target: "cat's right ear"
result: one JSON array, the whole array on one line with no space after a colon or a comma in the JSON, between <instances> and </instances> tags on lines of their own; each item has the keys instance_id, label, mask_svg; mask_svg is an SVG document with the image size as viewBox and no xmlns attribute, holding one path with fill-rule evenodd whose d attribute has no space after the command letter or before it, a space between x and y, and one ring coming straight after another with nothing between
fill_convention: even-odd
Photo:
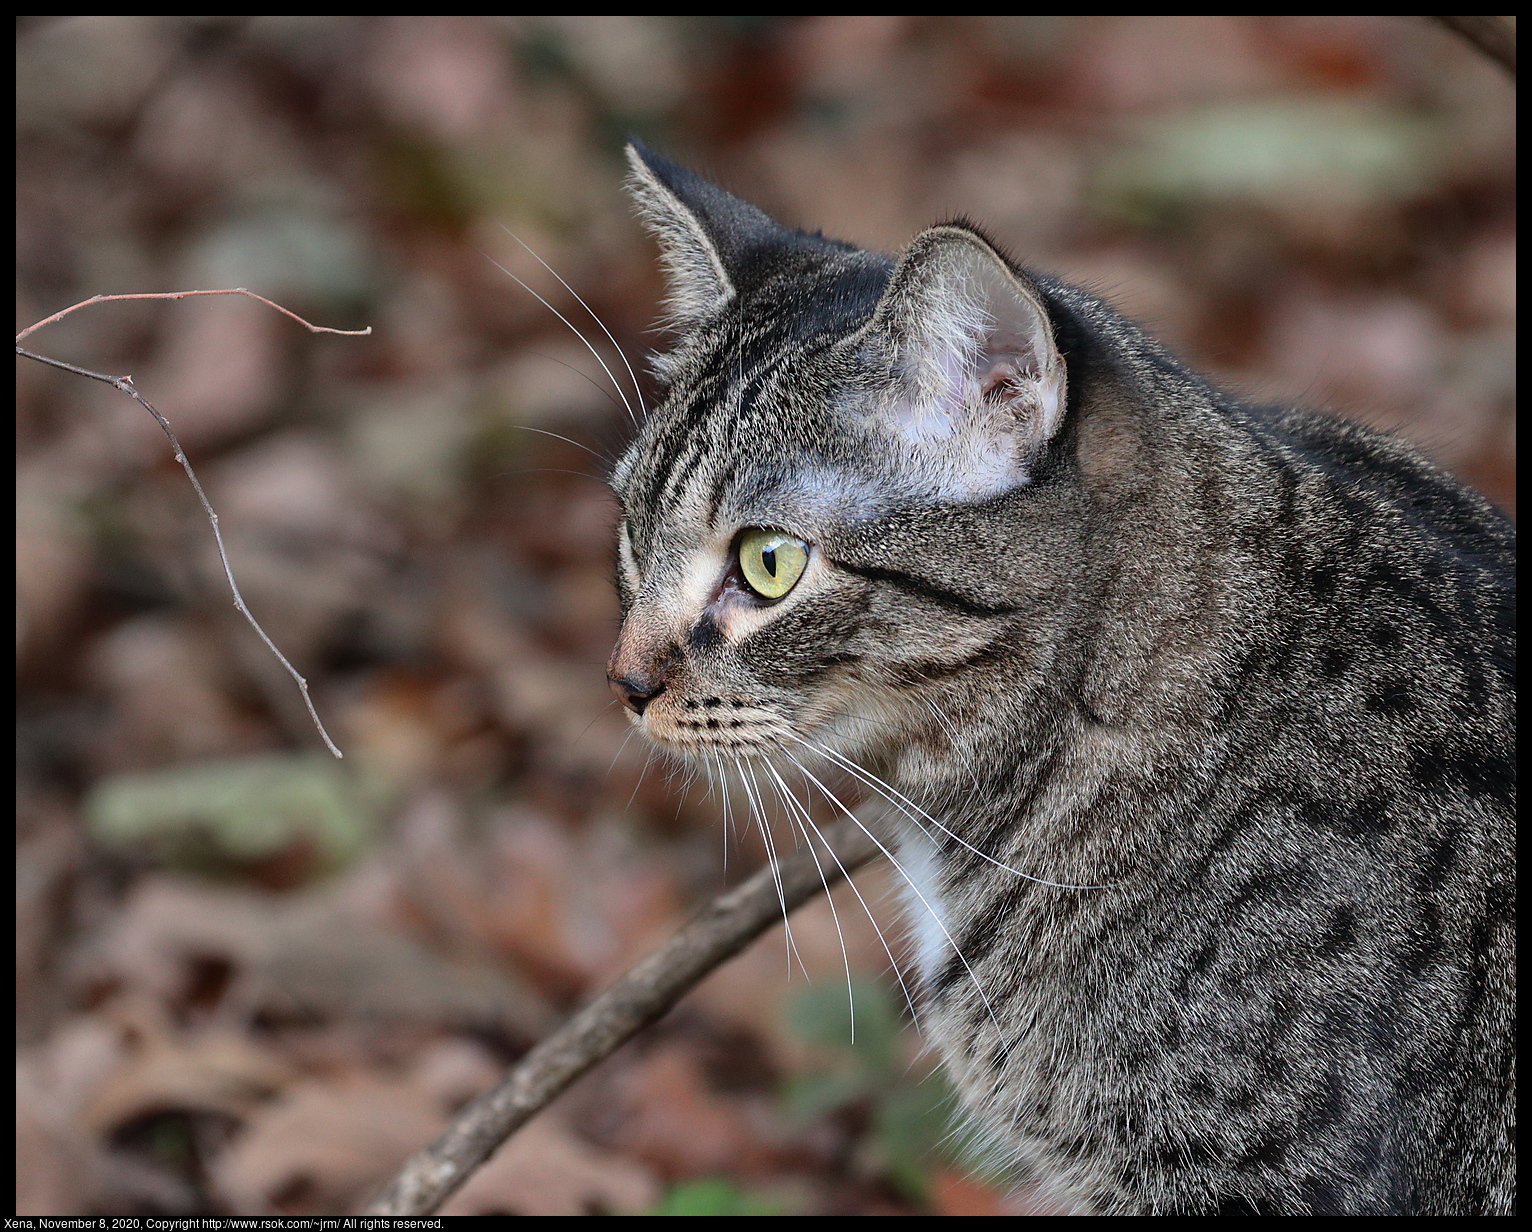
<instances>
[{"instance_id":1,"label":"cat's right ear","mask_svg":"<svg viewBox=\"0 0 1532 1232\"><path fill-rule=\"evenodd\" d=\"M670 289L666 321L680 329L710 316L735 295L741 275L752 255L769 245L783 230L764 212L692 172L660 156L633 139L625 149L631 170L627 185L642 218L658 239Z\"/></svg>"},{"instance_id":2,"label":"cat's right ear","mask_svg":"<svg viewBox=\"0 0 1532 1232\"><path fill-rule=\"evenodd\" d=\"M959 500L983 499L1028 483L1031 463L1059 428L1066 404L1066 366L1055 341L1050 316L1038 290L1014 268L980 232L962 223L929 228L914 240L898 264L865 333L883 339L903 377L907 391L883 412L886 420L911 453L926 483L942 496Z\"/></svg>"}]
</instances>

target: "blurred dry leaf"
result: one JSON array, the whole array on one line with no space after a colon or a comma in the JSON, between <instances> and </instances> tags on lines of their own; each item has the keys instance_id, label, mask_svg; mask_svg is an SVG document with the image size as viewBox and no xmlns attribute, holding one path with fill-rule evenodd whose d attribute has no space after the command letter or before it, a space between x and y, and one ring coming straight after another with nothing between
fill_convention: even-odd
<instances>
[{"instance_id":1,"label":"blurred dry leaf","mask_svg":"<svg viewBox=\"0 0 1532 1232\"><path fill-rule=\"evenodd\" d=\"M450 584L450 599L445 605L442 639L444 653L485 680L496 716L507 729L535 735L547 772L597 784L632 784L647 755L616 712L599 665L549 653L521 622L512 618L484 580L463 570Z\"/></svg>"},{"instance_id":2,"label":"blurred dry leaf","mask_svg":"<svg viewBox=\"0 0 1532 1232\"><path fill-rule=\"evenodd\" d=\"M285 1059L230 1029L214 1029L199 1034L184 1035L166 1030L143 1036L123 1063L94 1092L79 1114L82 1127L101 1138L109 1137L114 1130L143 1115L166 1111L218 1112L240 1119L293 1078L292 1066Z\"/></svg>"},{"instance_id":3,"label":"blurred dry leaf","mask_svg":"<svg viewBox=\"0 0 1532 1232\"><path fill-rule=\"evenodd\" d=\"M384 112L407 127L450 139L470 137L496 123L513 119L516 100L501 43L494 28L460 17L434 15L410 18L396 16L382 18L371 27L369 54L365 57L371 88Z\"/></svg>"},{"instance_id":4,"label":"blurred dry leaf","mask_svg":"<svg viewBox=\"0 0 1532 1232\"><path fill-rule=\"evenodd\" d=\"M35 1117L59 1134L71 1133L79 1123L80 1115L95 1091L125 1062L128 1043L121 1029L102 1014L79 1015L62 1023L44 1044L19 1053L17 1071L18 1108L24 1103Z\"/></svg>"},{"instance_id":5,"label":"blurred dry leaf","mask_svg":"<svg viewBox=\"0 0 1532 1232\"><path fill-rule=\"evenodd\" d=\"M1074 58L1068 84L1087 105L1128 111L1189 101L1271 91L1281 82L1281 69L1261 46L1260 31L1244 18L1224 15L1154 16L1135 14L1091 19L1093 37L1079 39L1079 52Z\"/></svg>"},{"instance_id":6,"label":"blurred dry leaf","mask_svg":"<svg viewBox=\"0 0 1532 1232\"><path fill-rule=\"evenodd\" d=\"M46 458L18 467L16 495L16 569L17 655L54 643L63 631L62 627L90 585L89 531L79 511L80 483L61 483L55 459Z\"/></svg>"},{"instance_id":7,"label":"blurred dry leaf","mask_svg":"<svg viewBox=\"0 0 1532 1232\"><path fill-rule=\"evenodd\" d=\"M392 926L384 909L366 910L347 900L348 894L377 870L363 870L347 882L286 898L162 877L145 879L131 897L116 928L92 956L94 963L129 985L172 1000L184 994L199 967L211 961L228 964L233 973L226 996L230 1006L245 1014L266 1013L281 1019L354 1018L491 1026L523 1039L538 1039L555 1021L544 1000L510 969L452 960L430 951Z\"/></svg>"},{"instance_id":8,"label":"blurred dry leaf","mask_svg":"<svg viewBox=\"0 0 1532 1232\"><path fill-rule=\"evenodd\" d=\"M611 818L596 818L584 832L576 832L531 807L504 808L489 815L482 837L466 839L464 818L449 797L440 792L423 795L404 812L400 825L409 869L401 877L400 894L412 913L468 953L506 954L547 988L569 997L617 976L672 930L681 914L678 880L661 853L636 848L626 827Z\"/></svg>"},{"instance_id":9,"label":"blurred dry leaf","mask_svg":"<svg viewBox=\"0 0 1532 1232\"><path fill-rule=\"evenodd\" d=\"M495 1084L504 1075L504 1068L484 1046L468 1038L454 1036L439 1040L425 1048L413 1061L411 1070L414 1080L435 1096L446 1110L454 1111Z\"/></svg>"},{"instance_id":10,"label":"blurred dry leaf","mask_svg":"<svg viewBox=\"0 0 1532 1232\"><path fill-rule=\"evenodd\" d=\"M444 1215L509 1214L555 1216L605 1214L638 1214L658 1200L661 1188L650 1171L615 1153L596 1149L564 1128L554 1114L545 1114L527 1124L499 1150L441 1208Z\"/></svg>"},{"instance_id":11,"label":"blurred dry leaf","mask_svg":"<svg viewBox=\"0 0 1532 1232\"><path fill-rule=\"evenodd\" d=\"M783 1129L780 1125L763 1126L745 1101L714 1092L693 1050L683 1043L668 1042L652 1048L625 1067L604 1099L603 1130L609 1130L609 1144L628 1156L640 1158L670 1179L718 1174L735 1175L764 1171L772 1161L774 1142Z\"/></svg>"},{"instance_id":12,"label":"blurred dry leaf","mask_svg":"<svg viewBox=\"0 0 1532 1232\"><path fill-rule=\"evenodd\" d=\"M164 1212L187 1213L193 1200L187 1186L176 1177L131 1158L109 1152L87 1131L84 1113L95 1096L131 1059L131 1037L121 1026L98 1013L66 1021L44 1044L18 1053L16 1090L17 1122L18 1213L38 1215L94 1214L115 1204L119 1210L138 1202ZM152 1016L152 1005L143 1008Z\"/></svg>"},{"instance_id":13,"label":"blurred dry leaf","mask_svg":"<svg viewBox=\"0 0 1532 1232\"><path fill-rule=\"evenodd\" d=\"M346 623L376 604L394 544L393 526L362 498L364 485L340 447L294 431L265 439L220 459L204 479L209 498L219 514L228 552L247 600L273 640L302 671L311 665L322 645ZM226 588L222 566L209 538L199 539L198 570L204 593L219 595L221 612ZM264 666L269 657L252 638L243 637L230 643L238 650L254 649Z\"/></svg>"},{"instance_id":14,"label":"blurred dry leaf","mask_svg":"<svg viewBox=\"0 0 1532 1232\"><path fill-rule=\"evenodd\" d=\"M214 1166L213 1185L234 1210L244 1213L335 1213L357 1205L412 1151L425 1144L445 1124L445 1112L435 1095L414 1082L361 1073L295 1082L281 1097L251 1114L245 1130Z\"/></svg>"},{"instance_id":15,"label":"blurred dry leaf","mask_svg":"<svg viewBox=\"0 0 1532 1232\"><path fill-rule=\"evenodd\" d=\"M66 123L118 123L140 105L163 71L172 49L151 23L135 16L99 15L56 20L26 33L26 54L18 57L17 96L19 129Z\"/></svg>"},{"instance_id":16,"label":"blurred dry leaf","mask_svg":"<svg viewBox=\"0 0 1532 1232\"><path fill-rule=\"evenodd\" d=\"M370 392L366 412L350 419L348 438L351 465L381 500L411 500L430 517L452 519L462 481L464 448L474 427L470 403L473 391L461 378L447 378L411 385L400 383L388 389Z\"/></svg>"},{"instance_id":17,"label":"blurred dry leaf","mask_svg":"<svg viewBox=\"0 0 1532 1232\"><path fill-rule=\"evenodd\" d=\"M245 1131L217 1167L215 1186L239 1211L339 1211L359 1204L397 1161L438 1132L456 1101L494 1081L493 1067L471 1045L447 1041L430 1049L402 1079L354 1073L296 1083L278 1100L252 1113ZM656 1201L660 1189L652 1176L638 1165L584 1143L550 1115L531 1123L495 1154L443 1208L443 1214L571 1215L638 1211Z\"/></svg>"},{"instance_id":18,"label":"blurred dry leaf","mask_svg":"<svg viewBox=\"0 0 1532 1232\"><path fill-rule=\"evenodd\" d=\"M258 742L266 734L263 726L240 712L233 695L230 666L212 631L195 621L156 611L122 622L94 641L84 663L90 678L104 694L115 720L103 733L96 753L102 770L199 760ZM114 778L97 783L98 790L113 791Z\"/></svg>"},{"instance_id":19,"label":"blurred dry leaf","mask_svg":"<svg viewBox=\"0 0 1532 1232\"><path fill-rule=\"evenodd\" d=\"M242 297L213 298L179 309L184 319L178 321L160 365L142 377L143 388L155 390L154 402L166 409L180 441L195 456L223 441L252 431L279 409L277 398L282 361L281 350L289 324L266 308ZM200 285L223 286L259 285L278 295L271 278L214 278Z\"/></svg>"},{"instance_id":20,"label":"blurred dry leaf","mask_svg":"<svg viewBox=\"0 0 1532 1232\"><path fill-rule=\"evenodd\" d=\"M83 862L84 844L70 818L55 806L38 818L29 818L35 828L19 833L16 851L16 967L19 1034L25 1035L25 1027L42 1022L48 1010L56 1012L58 989L49 982L51 960L57 943L56 928L69 892L69 882ZM31 1010L43 1010L35 1018Z\"/></svg>"},{"instance_id":21,"label":"blurred dry leaf","mask_svg":"<svg viewBox=\"0 0 1532 1232\"><path fill-rule=\"evenodd\" d=\"M672 930L680 918L680 905L675 878L658 853L635 851L628 832L604 818L579 837L535 813L506 811L495 836L495 880L487 888L492 913L490 926L505 949L578 975L585 983L600 983L617 977Z\"/></svg>"},{"instance_id":22,"label":"blurred dry leaf","mask_svg":"<svg viewBox=\"0 0 1532 1232\"><path fill-rule=\"evenodd\" d=\"M680 100L688 83L684 49L670 27L677 19L668 17L610 14L595 16L540 18L546 29L561 39L562 47L575 69L596 88L618 112L633 115L659 114Z\"/></svg>"},{"instance_id":23,"label":"blurred dry leaf","mask_svg":"<svg viewBox=\"0 0 1532 1232\"><path fill-rule=\"evenodd\" d=\"M89 1151L84 1145L51 1129L41 1118L18 1088L16 1115L16 1188L15 1213L20 1216L42 1216L67 1217L85 1214L92 1195L85 1158Z\"/></svg>"}]
</instances>

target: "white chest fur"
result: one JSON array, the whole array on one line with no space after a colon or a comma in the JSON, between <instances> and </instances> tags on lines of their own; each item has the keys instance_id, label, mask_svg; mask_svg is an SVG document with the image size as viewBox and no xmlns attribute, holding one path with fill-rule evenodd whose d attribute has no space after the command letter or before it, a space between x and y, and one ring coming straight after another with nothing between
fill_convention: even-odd
<instances>
[{"instance_id":1,"label":"white chest fur","mask_svg":"<svg viewBox=\"0 0 1532 1232\"><path fill-rule=\"evenodd\" d=\"M937 848L924 833L909 826L902 836L897 855L903 874L900 887L906 927L914 944L917 969L922 983L928 983L937 973L953 949L945 908L941 896Z\"/></svg>"}]
</instances>

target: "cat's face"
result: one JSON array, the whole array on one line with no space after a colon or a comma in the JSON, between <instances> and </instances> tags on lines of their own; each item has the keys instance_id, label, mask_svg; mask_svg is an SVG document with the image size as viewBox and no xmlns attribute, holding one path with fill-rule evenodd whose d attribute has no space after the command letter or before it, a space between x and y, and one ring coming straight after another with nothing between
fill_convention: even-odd
<instances>
[{"instance_id":1,"label":"cat's face","mask_svg":"<svg viewBox=\"0 0 1532 1232\"><path fill-rule=\"evenodd\" d=\"M652 155L634 155L638 196L666 248L679 343L658 363L668 389L616 467L612 482L621 507L617 577L624 623L607 668L613 691L648 738L690 757L809 762L874 753L940 724L919 685L963 669L1014 619L1018 564L1006 546L989 540L973 510L1026 488L1029 467L1063 413L1063 368L1038 301L976 233L943 227L923 235L900 263L779 227L757 211Z\"/></svg>"},{"instance_id":2,"label":"cat's face","mask_svg":"<svg viewBox=\"0 0 1532 1232\"><path fill-rule=\"evenodd\" d=\"M859 715L862 737L874 735L866 720L879 689L861 671L874 649L868 599L872 583L835 564L849 525L876 515L890 499L869 466L847 455L855 444L876 448L842 407L871 394L871 382L834 352L808 356L791 342L749 348L731 328L709 348L693 338L694 355L623 457L613 480L624 514L619 528L617 578L624 624L609 664L609 678L636 725L659 744L685 754L763 755L803 751L800 741L824 739L824 729ZM802 405L805 384L823 392L811 405Z\"/></svg>"}]
</instances>

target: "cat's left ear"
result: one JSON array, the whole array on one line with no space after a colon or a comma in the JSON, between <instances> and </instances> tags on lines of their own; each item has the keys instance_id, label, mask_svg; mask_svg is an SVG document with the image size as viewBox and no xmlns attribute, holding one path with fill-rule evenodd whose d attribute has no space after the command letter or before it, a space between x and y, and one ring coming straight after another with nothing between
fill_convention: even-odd
<instances>
[{"instance_id":1,"label":"cat's left ear","mask_svg":"<svg viewBox=\"0 0 1532 1232\"><path fill-rule=\"evenodd\" d=\"M736 294L740 278L755 253L781 243L783 229L762 211L689 170L649 150L635 139L625 149L630 168L628 186L643 220L659 239L669 287L668 320L671 326L684 329L710 316Z\"/></svg>"},{"instance_id":2,"label":"cat's left ear","mask_svg":"<svg viewBox=\"0 0 1532 1232\"><path fill-rule=\"evenodd\" d=\"M942 225L919 234L900 261L867 329L889 344L909 394L888 412L890 424L918 456L930 458L929 477L942 495L961 500L982 499L1027 483L1029 464L1058 429L1066 406L1066 372L1046 309L1038 293L981 234L962 225Z\"/></svg>"}]
</instances>

